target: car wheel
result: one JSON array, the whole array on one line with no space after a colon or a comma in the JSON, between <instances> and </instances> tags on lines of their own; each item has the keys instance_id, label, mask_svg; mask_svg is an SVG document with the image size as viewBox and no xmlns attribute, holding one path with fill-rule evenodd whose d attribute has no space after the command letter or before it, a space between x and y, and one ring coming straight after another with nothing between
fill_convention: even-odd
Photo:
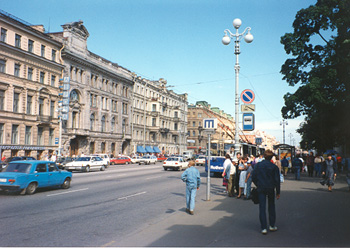
<instances>
[{"instance_id":1,"label":"car wheel","mask_svg":"<svg viewBox=\"0 0 350 248\"><path fill-rule=\"evenodd\" d=\"M128 162L124 163L127 165L130 163Z\"/></svg>"},{"instance_id":2,"label":"car wheel","mask_svg":"<svg viewBox=\"0 0 350 248\"><path fill-rule=\"evenodd\" d=\"M90 166L89 165L85 167L85 172L90 172Z\"/></svg>"},{"instance_id":3,"label":"car wheel","mask_svg":"<svg viewBox=\"0 0 350 248\"><path fill-rule=\"evenodd\" d=\"M68 189L70 186L71 179L70 178L66 178L61 187L64 189Z\"/></svg>"},{"instance_id":4,"label":"car wheel","mask_svg":"<svg viewBox=\"0 0 350 248\"><path fill-rule=\"evenodd\" d=\"M31 183L30 183L26 189L26 194L31 195L35 193L37 186L37 184L33 182Z\"/></svg>"},{"instance_id":5,"label":"car wheel","mask_svg":"<svg viewBox=\"0 0 350 248\"><path fill-rule=\"evenodd\" d=\"M102 165L100 169L100 171L105 171L105 169L106 169L104 165Z\"/></svg>"},{"instance_id":6,"label":"car wheel","mask_svg":"<svg viewBox=\"0 0 350 248\"><path fill-rule=\"evenodd\" d=\"M182 171L182 167L178 167L178 170L181 171Z\"/></svg>"},{"instance_id":7,"label":"car wheel","mask_svg":"<svg viewBox=\"0 0 350 248\"><path fill-rule=\"evenodd\" d=\"M165 172L167 169L167 167L164 167Z\"/></svg>"},{"instance_id":8,"label":"car wheel","mask_svg":"<svg viewBox=\"0 0 350 248\"><path fill-rule=\"evenodd\" d=\"M115 165L115 163L113 162L111 162L111 165Z\"/></svg>"},{"instance_id":9,"label":"car wheel","mask_svg":"<svg viewBox=\"0 0 350 248\"><path fill-rule=\"evenodd\" d=\"M141 165L141 163L138 164Z\"/></svg>"}]
</instances>

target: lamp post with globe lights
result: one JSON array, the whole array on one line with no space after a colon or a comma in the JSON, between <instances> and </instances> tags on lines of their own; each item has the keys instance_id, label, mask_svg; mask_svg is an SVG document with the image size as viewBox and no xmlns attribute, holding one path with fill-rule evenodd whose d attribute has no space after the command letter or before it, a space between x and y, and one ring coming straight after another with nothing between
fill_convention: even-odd
<instances>
[{"instance_id":1,"label":"lamp post with globe lights","mask_svg":"<svg viewBox=\"0 0 350 248\"><path fill-rule=\"evenodd\" d=\"M234 39L235 45L235 49L234 53L236 56L236 62L234 67L235 69L235 141L234 148L235 156L239 151L240 153L240 147L241 147L239 139L239 73L240 67L239 63L240 45L241 38L244 37L244 39L247 43L251 43L253 40L253 36L250 32L251 28L247 27L241 34L238 29L239 29L242 23L243 22L239 19L237 18L233 20L233 25L236 30L235 34L230 31L229 29L225 29L224 31L225 35L222 39L222 43L225 45L229 45L231 41L231 39Z\"/></svg>"}]
</instances>

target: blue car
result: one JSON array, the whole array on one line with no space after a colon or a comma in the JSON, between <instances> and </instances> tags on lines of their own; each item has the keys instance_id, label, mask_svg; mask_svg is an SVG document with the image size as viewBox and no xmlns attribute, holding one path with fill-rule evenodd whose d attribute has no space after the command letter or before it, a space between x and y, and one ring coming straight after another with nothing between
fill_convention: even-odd
<instances>
[{"instance_id":1,"label":"blue car","mask_svg":"<svg viewBox=\"0 0 350 248\"><path fill-rule=\"evenodd\" d=\"M64 189L69 189L72 178L72 174L71 172L59 170L55 162L47 161L34 160L32 161L18 161L10 162L6 168L0 174L0 190L9 191L13 192L14 191L20 192L23 194L34 194L37 188L52 187L60 187Z\"/></svg>"}]
</instances>

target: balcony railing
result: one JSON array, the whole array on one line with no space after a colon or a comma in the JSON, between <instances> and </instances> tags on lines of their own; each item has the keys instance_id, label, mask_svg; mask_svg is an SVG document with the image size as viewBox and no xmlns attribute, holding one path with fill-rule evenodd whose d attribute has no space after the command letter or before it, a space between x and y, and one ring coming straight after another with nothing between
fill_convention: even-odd
<instances>
[{"instance_id":1,"label":"balcony railing","mask_svg":"<svg viewBox=\"0 0 350 248\"><path fill-rule=\"evenodd\" d=\"M163 133L168 133L170 130L167 128L160 128L160 132Z\"/></svg>"},{"instance_id":2,"label":"balcony railing","mask_svg":"<svg viewBox=\"0 0 350 248\"><path fill-rule=\"evenodd\" d=\"M50 124L52 120L52 117L51 116L41 115L42 116L37 116L37 121L38 121L43 124Z\"/></svg>"}]
</instances>

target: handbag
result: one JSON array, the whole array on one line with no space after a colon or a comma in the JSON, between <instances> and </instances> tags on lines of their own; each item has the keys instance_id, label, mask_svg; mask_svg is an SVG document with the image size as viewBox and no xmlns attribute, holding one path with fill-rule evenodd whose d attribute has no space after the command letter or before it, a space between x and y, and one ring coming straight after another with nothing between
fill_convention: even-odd
<instances>
[{"instance_id":1,"label":"handbag","mask_svg":"<svg viewBox=\"0 0 350 248\"><path fill-rule=\"evenodd\" d=\"M259 204L259 200L257 188L253 188L251 192L251 198L254 204Z\"/></svg>"}]
</instances>

